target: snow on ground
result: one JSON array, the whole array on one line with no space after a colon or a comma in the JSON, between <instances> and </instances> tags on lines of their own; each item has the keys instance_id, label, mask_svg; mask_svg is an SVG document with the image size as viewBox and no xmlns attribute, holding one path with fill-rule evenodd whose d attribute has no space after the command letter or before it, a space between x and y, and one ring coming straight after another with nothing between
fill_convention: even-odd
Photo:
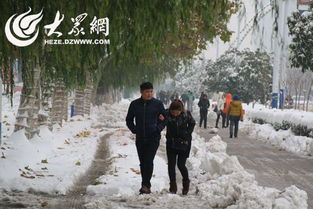
<instances>
[{"instance_id":1,"label":"snow on ground","mask_svg":"<svg viewBox=\"0 0 313 209\"><path fill-rule=\"evenodd\" d=\"M109 170L107 175L101 176L98 180L100 184L95 186L88 186L87 193L101 196L104 195L112 196L110 195L136 195L139 193L140 177L141 177L136 148L134 139L131 135L126 129L122 129L109 138L110 142L111 158L114 162ZM160 191L168 185L166 181L168 180L167 172L167 167L166 163L160 156L156 156L154 163L156 165L154 171L154 176L151 183L153 185L152 190L155 191Z\"/></svg>"},{"instance_id":2,"label":"snow on ground","mask_svg":"<svg viewBox=\"0 0 313 209\"><path fill-rule=\"evenodd\" d=\"M277 131L269 124L263 124L263 125L254 123L250 120L253 118L259 118L271 123L279 123L281 124L283 120L296 124L307 126L309 128L313 128L313 113L295 110L286 110L268 109L261 105L257 105L253 108L250 106L245 105L244 108L246 111L245 121L240 125L240 129L247 134L252 138L266 142L283 149L287 150L287 151L304 155L313 155L313 138L302 136L295 136L290 129L288 130L281 130Z\"/></svg>"},{"instance_id":3,"label":"snow on ground","mask_svg":"<svg viewBox=\"0 0 313 209\"><path fill-rule=\"evenodd\" d=\"M190 172L191 184L190 194L186 197L179 195L168 194L168 181L166 156L159 152L155 159L155 169L152 181L152 195L138 195L138 191L141 181L138 158L134 142L134 137L127 129L125 125L125 117L130 101L123 99L120 103L95 107L90 118L75 117L64 123L63 127L54 126L52 132L45 127L41 127L40 134L31 140L27 140L22 130L5 138L2 146L3 158L0 159L0 190L11 190L15 189L25 191L31 189L44 192L63 194L72 186L77 178L87 170L93 159L98 143L98 139L107 132L114 132L109 139L110 152L112 164L106 175L99 177L95 183L87 188L87 192L94 197L86 204L86 208L105 208L109 207L120 208L140 205L144 208L223 208L233 209L240 208L291 208L298 209L307 208L307 193L293 186L289 187L282 191L275 189L258 186L253 175L246 172L235 156L226 155L226 143L217 135L209 140L205 140L195 133L191 155L187 163ZM7 121L5 134L9 136L13 130L15 109L8 108L7 102L4 102L6 107L5 113ZM165 139L163 134L160 149L164 148ZM194 114L197 114L198 110L195 104Z\"/></svg>"},{"instance_id":4,"label":"snow on ground","mask_svg":"<svg viewBox=\"0 0 313 209\"><path fill-rule=\"evenodd\" d=\"M307 193L294 186L291 186L281 191L273 188L260 187L255 180L254 175L248 173L240 164L236 156L231 156L227 155L226 150L227 144L217 135L209 140L206 140L195 133L193 135L193 142L191 156L186 163L190 171L191 185L191 192L185 197L180 195L181 189L181 185L179 185L178 194L174 195L168 193L169 182L167 172L166 158L159 152L154 161L155 168L154 175L152 179L152 194L148 195L138 195L141 181L139 170L139 162L134 142L134 136L125 128L124 117L120 117L121 121L115 123L120 124L124 123L123 128L116 132L110 137L109 142L112 162L111 167L107 174L98 178L97 184L88 186L87 191L90 195L94 195L85 206L88 208L126 208L130 207L141 208L224 208L232 209L247 208L256 208L296 209L307 208ZM121 105L110 106L112 112L128 109L121 106L129 104L124 100ZM160 149L164 148L164 132L161 141ZM181 175L178 171L176 175Z\"/></svg>"},{"instance_id":5,"label":"snow on ground","mask_svg":"<svg viewBox=\"0 0 313 209\"><path fill-rule=\"evenodd\" d=\"M290 109L269 109L262 105L256 104L254 108L253 109L251 105L244 105L244 109L248 110L247 111L248 117L253 118L258 118L263 119L270 123L280 123L280 125L283 121L287 121L291 123L300 125L305 126L309 128L313 128L313 112L307 112L298 110Z\"/></svg>"},{"instance_id":6,"label":"snow on ground","mask_svg":"<svg viewBox=\"0 0 313 209\"><path fill-rule=\"evenodd\" d=\"M74 116L61 127L56 124L51 132L47 127L40 127L40 131L39 135L30 140L26 138L23 130L13 133L15 117L19 103L19 98L20 94L14 94L14 105L11 109L8 98L4 98L3 105L4 106L3 113L4 117L3 126L3 136L5 136L1 145L0 172L0 191L7 190L14 190L27 191L31 189L37 191L45 192L53 194L65 194L68 189L73 185L76 179L88 169L92 161L97 148L99 138L110 131L108 129L96 128L91 128L94 124L94 120L91 120L98 114L94 112L90 118L86 117Z\"/></svg>"}]
</instances>

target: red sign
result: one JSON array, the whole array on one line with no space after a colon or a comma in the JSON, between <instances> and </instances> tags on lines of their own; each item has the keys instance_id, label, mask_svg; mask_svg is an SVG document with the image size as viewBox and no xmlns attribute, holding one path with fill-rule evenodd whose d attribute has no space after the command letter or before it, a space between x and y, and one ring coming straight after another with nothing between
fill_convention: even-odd
<instances>
[{"instance_id":1,"label":"red sign","mask_svg":"<svg viewBox=\"0 0 313 209\"><path fill-rule=\"evenodd\" d=\"M313 4L313 1L311 0L298 0L297 3L299 5L309 5Z\"/></svg>"}]
</instances>

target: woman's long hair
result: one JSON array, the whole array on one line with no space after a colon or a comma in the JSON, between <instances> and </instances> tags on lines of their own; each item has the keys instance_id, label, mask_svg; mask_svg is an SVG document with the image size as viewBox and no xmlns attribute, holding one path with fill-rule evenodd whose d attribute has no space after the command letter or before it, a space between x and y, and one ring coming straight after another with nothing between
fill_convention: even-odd
<instances>
[{"instance_id":1,"label":"woman's long hair","mask_svg":"<svg viewBox=\"0 0 313 209\"><path fill-rule=\"evenodd\" d=\"M184 107L184 103L179 99L175 99L175 101L174 99L170 105L169 109L170 111L173 110L179 110L183 112L184 112L185 108Z\"/></svg>"}]
</instances>

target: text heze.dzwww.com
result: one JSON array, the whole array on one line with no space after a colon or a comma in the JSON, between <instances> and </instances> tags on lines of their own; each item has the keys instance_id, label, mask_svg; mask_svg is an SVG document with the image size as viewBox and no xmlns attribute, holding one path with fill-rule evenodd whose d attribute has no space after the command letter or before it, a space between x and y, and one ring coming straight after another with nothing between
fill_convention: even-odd
<instances>
[{"instance_id":1,"label":"text heze.dzwww.com","mask_svg":"<svg viewBox=\"0 0 313 209\"><path fill-rule=\"evenodd\" d=\"M78 44L89 45L87 44L94 45L99 45L110 44L110 39L47 39L49 40L44 40L44 44L47 45L74 45Z\"/></svg>"}]
</instances>

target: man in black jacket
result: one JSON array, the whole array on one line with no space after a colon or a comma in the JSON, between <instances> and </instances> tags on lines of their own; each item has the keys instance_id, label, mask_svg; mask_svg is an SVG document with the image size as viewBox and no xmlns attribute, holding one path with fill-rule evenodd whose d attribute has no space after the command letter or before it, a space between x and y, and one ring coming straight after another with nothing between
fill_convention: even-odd
<instances>
[{"instance_id":1,"label":"man in black jacket","mask_svg":"<svg viewBox=\"0 0 313 209\"><path fill-rule=\"evenodd\" d=\"M147 194L151 193L151 185L150 181L153 173L153 161L159 146L159 142L161 137L161 131L164 129L165 125L163 121L159 120L160 114L165 115L165 110L162 102L154 98L153 97L153 86L149 81L140 85L141 97L131 102L127 113L126 122L127 126L133 134L136 134L136 146L139 158L142 180L142 186L140 190L139 190L141 194Z\"/></svg>"},{"instance_id":2,"label":"man in black jacket","mask_svg":"<svg viewBox=\"0 0 313 209\"><path fill-rule=\"evenodd\" d=\"M198 103L198 105L200 108L200 127L202 126L202 122L204 122L204 128L208 127L207 126L207 118L208 108L210 107L210 103L208 99L207 100L207 95L205 94L203 94L200 99Z\"/></svg>"}]
</instances>

